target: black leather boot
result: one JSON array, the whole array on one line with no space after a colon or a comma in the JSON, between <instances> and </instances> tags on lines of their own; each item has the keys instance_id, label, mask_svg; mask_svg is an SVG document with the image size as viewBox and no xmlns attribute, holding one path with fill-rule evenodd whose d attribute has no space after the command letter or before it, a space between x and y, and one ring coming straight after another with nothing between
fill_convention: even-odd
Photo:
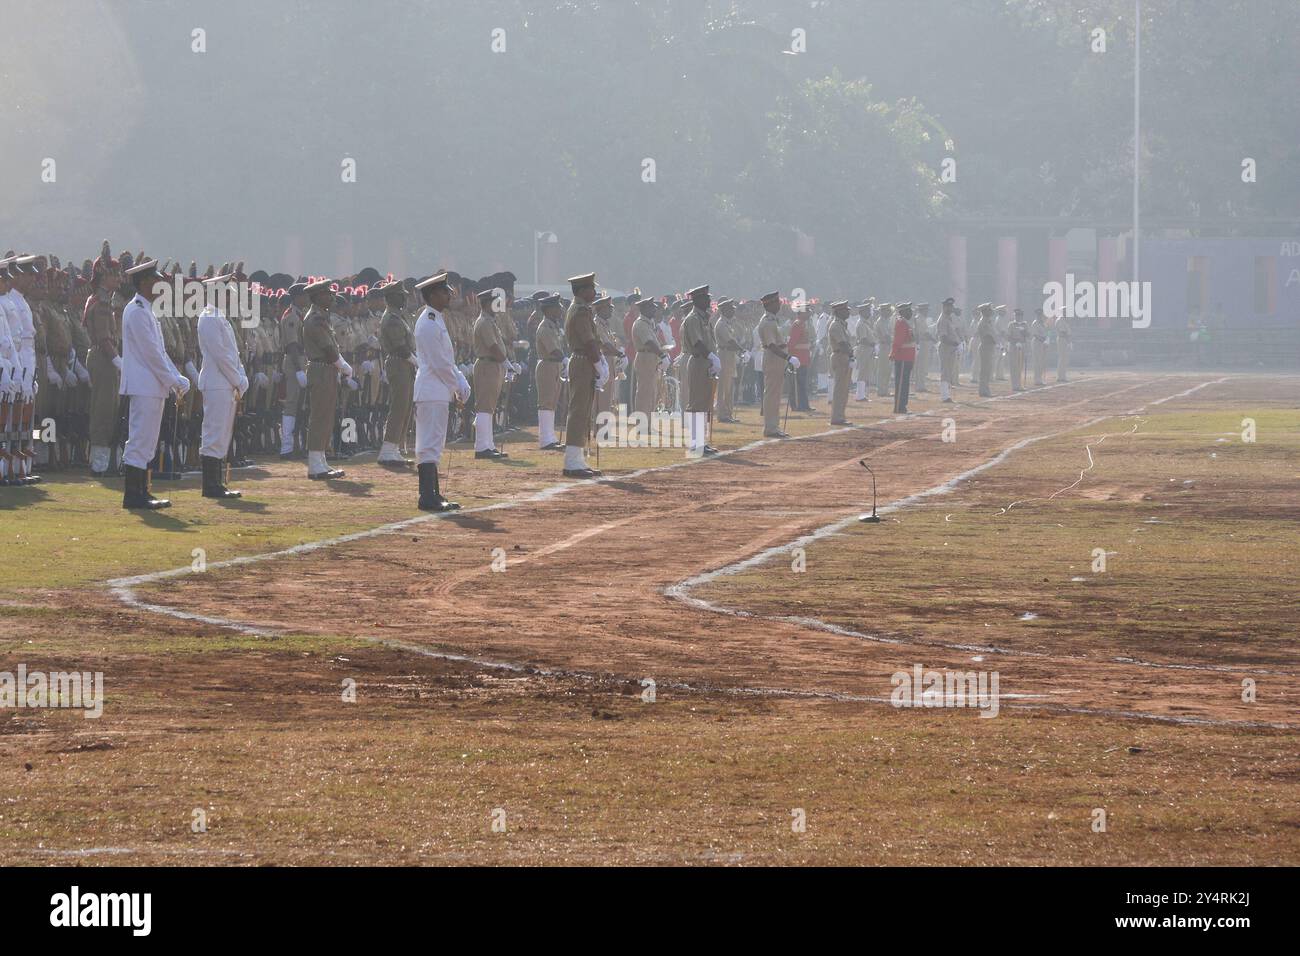
<instances>
[{"instance_id":1,"label":"black leather boot","mask_svg":"<svg viewBox=\"0 0 1300 956\"><path fill-rule=\"evenodd\" d=\"M222 481L222 460L211 456L201 456L202 476L202 496L206 498L231 499L243 497L241 492L228 489Z\"/></svg>"},{"instance_id":2,"label":"black leather boot","mask_svg":"<svg viewBox=\"0 0 1300 956\"><path fill-rule=\"evenodd\" d=\"M418 466L419 488L420 495L418 504L419 510L443 512L460 509L460 505L444 498L440 493L437 463L423 463Z\"/></svg>"},{"instance_id":3,"label":"black leather boot","mask_svg":"<svg viewBox=\"0 0 1300 956\"><path fill-rule=\"evenodd\" d=\"M129 509L157 510L170 507L170 501L166 499L156 499L152 497L149 488L149 474L147 470L123 464L124 478L124 490L123 507Z\"/></svg>"}]
</instances>

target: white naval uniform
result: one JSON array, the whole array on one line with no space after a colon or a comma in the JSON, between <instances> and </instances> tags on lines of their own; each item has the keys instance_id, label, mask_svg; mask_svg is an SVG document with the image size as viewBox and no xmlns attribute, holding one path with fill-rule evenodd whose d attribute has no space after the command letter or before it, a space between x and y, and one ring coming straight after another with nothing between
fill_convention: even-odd
<instances>
[{"instance_id":1,"label":"white naval uniform","mask_svg":"<svg viewBox=\"0 0 1300 956\"><path fill-rule=\"evenodd\" d=\"M30 389L34 382L34 327L27 333L28 341L24 342L24 324L18 303L21 297L15 288L0 297L0 320L5 326L5 331L1 333L0 350L8 353L10 390L27 397L32 396ZM25 344L31 348L31 369L29 369Z\"/></svg>"},{"instance_id":2,"label":"white naval uniform","mask_svg":"<svg viewBox=\"0 0 1300 956\"><path fill-rule=\"evenodd\" d=\"M128 438L122 460L123 464L145 470L156 453L166 397L172 390L187 391L190 383L178 371L166 353L160 323L154 314L150 301L138 293L125 307L122 318L122 366L119 394L129 396Z\"/></svg>"},{"instance_id":3,"label":"white naval uniform","mask_svg":"<svg viewBox=\"0 0 1300 956\"><path fill-rule=\"evenodd\" d=\"M198 342L203 361L197 380L203 403L200 456L224 459L229 449L233 433L236 403L248 389L248 379L242 364L233 330L223 313L212 306L206 306L197 323Z\"/></svg>"},{"instance_id":4,"label":"white naval uniform","mask_svg":"<svg viewBox=\"0 0 1300 956\"><path fill-rule=\"evenodd\" d=\"M454 347L441 313L426 305L418 317L414 329L417 365L413 393L416 429L416 464L438 463L445 443L451 400L457 395L466 400L470 391L467 379L456 366Z\"/></svg>"},{"instance_id":5,"label":"white naval uniform","mask_svg":"<svg viewBox=\"0 0 1300 956\"><path fill-rule=\"evenodd\" d=\"M0 297L0 408L4 409L0 417L0 431L10 431L20 411L18 405L23 386L23 371L21 361L10 328L9 316L10 312L4 305L8 298L7 294ZM9 466L4 458L0 458L0 478L7 478Z\"/></svg>"}]
</instances>

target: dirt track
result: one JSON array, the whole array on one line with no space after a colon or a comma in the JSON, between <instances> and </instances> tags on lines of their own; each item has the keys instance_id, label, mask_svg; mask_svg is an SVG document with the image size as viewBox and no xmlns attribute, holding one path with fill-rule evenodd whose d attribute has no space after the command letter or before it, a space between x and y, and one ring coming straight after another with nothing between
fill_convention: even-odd
<instances>
[{"instance_id":1,"label":"dirt track","mask_svg":"<svg viewBox=\"0 0 1300 956\"><path fill-rule=\"evenodd\" d=\"M869 506L869 486L856 462L869 452L878 477L882 504L939 485L1025 438L1056 433L1106 415L1118 415L1217 378L1192 375L1149 377L1106 375L1005 400L950 407L962 434L959 443L940 442L940 413L790 442L771 443L707 462L598 483L515 507L469 514L302 554L142 587L139 596L155 603L290 632L357 634L435 651L533 667L609 676L612 680L654 678L664 695L678 686L879 697L889 694L889 675L919 661L916 646L879 643L784 623L700 611L665 596L664 590L689 577L751 556ZM1089 660L1007 655L996 659L1004 694L1047 695L1037 700L1003 704L1093 709L1106 713L1229 721L1245 720L1234 690L1242 675L1213 671L1160 669ZM971 652L926 647L921 658L927 667L971 669ZM1256 722L1291 723L1294 701L1274 699L1249 711ZM884 402L850 408L857 421L873 422L887 411ZM507 571L491 570L496 547L506 551ZM1212 385L1197 394L1201 400L1228 386ZM789 612L815 615L815 607Z\"/></svg>"}]
</instances>

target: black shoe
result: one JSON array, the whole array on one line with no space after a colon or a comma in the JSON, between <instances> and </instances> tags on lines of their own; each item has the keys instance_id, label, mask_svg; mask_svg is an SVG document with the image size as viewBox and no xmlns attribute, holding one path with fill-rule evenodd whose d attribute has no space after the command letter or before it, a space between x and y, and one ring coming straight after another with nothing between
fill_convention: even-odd
<instances>
[{"instance_id":1,"label":"black shoe","mask_svg":"<svg viewBox=\"0 0 1300 956\"><path fill-rule=\"evenodd\" d=\"M345 474L344 470L334 469L328 469L326 471L308 475L309 479L316 480L330 480L343 478Z\"/></svg>"},{"instance_id":2,"label":"black shoe","mask_svg":"<svg viewBox=\"0 0 1300 956\"><path fill-rule=\"evenodd\" d=\"M411 468L412 462L404 459L402 460L379 460L375 463L381 467L391 470L398 471L407 471Z\"/></svg>"},{"instance_id":3,"label":"black shoe","mask_svg":"<svg viewBox=\"0 0 1300 956\"><path fill-rule=\"evenodd\" d=\"M166 499L155 499L150 492L149 472L145 469L123 465L124 477L124 489L123 508L130 509L157 510L170 507L170 501Z\"/></svg>"},{"instance_id":4,"label":"black shoe","mask_svg":"<svg viewBox=\"0 0 1300 956\"><path fill-rule=\"evenodd\" d=\"M419 495L418 506L419 510L437 512L445 512L457 510L461 507L458 503L449 501L442 496L440 492L438 473L438 463L418 464Z\"/></svg>"},{"instance_id":5,"label":"black shoe","mask_svg":"<svg viewBox=\"0 0 1300 956\"><path fill-rule=\"evenodd\" d=\"M710 445L706 444L702 450L702 454L706 456L719 454L718 450Z\"/></svg>"},{"instance_id":6,"label":"black shoe","mask_svg":"<svg viewBox=\"0 0 1300 956\"><path fill-rule=\"evenodd\" d=\"M564 477L584 480L594 478L600 476L601 472L588 468L581 469L564 469L562 473Z\"/></svg>"},{"instance_id":7,"label":"black shoe","mask_svg":"<svg viewBox=\"0 0 1300 956\"><path fill-rule=\"evenodd\" d=\"M850 426L853 424L851 422L844 420L833 420L829 423L834 426Z\"/></svg>"},{"instance_id":8,"label":"black shoe","mask_svg":"<svg viewBox=\"0 0 1300 956\"><path fill-rule=\"evenodd\" d=\"M551 451L563 450L564 446L557 441L540 447L540 450Z\"/></svg>"},{"instance_id":9,"label":"black shoe","mask_svg":"<svg viewBox=\"0 0 1300 956\"><path fill-rule=\"evenodd\" d=\"M475 458L481 460L496 460L508 458L508 454L494 448L475 452Z\"/></svg>"},{"instance_id":10,"label":"black shoe","mask_svg":"<svg viewBox=\"0 0 1300 956\"><path fill-rule=\"evenodd\" d=\"M241 492L228 489L221 480L222 463L220 459L210 456L201 456L202 482L202 497L218 499L234 499L243 497Z\"/></svg>"}]
</instances>

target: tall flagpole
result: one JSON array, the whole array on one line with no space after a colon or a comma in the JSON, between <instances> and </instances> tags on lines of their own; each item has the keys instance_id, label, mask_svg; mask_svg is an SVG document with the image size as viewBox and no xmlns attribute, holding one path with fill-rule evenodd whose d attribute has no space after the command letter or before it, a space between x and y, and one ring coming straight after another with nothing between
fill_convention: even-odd
<instances>
[{"instance_id":1,"label":"tall flagpole","mask_svg":"<svg viewBox=\"0 0 1300 956\"><path fill-rule=\"evenodd\" d=\"M1139 201L1140 189L1140 80L1141 58L1141 0L1135 0L1135 66L1134 89L1134 155L1133 186L1133 248L1132 281L1138 282L1140 277L1140 205Z\"/></svg>"}]
</instances>

